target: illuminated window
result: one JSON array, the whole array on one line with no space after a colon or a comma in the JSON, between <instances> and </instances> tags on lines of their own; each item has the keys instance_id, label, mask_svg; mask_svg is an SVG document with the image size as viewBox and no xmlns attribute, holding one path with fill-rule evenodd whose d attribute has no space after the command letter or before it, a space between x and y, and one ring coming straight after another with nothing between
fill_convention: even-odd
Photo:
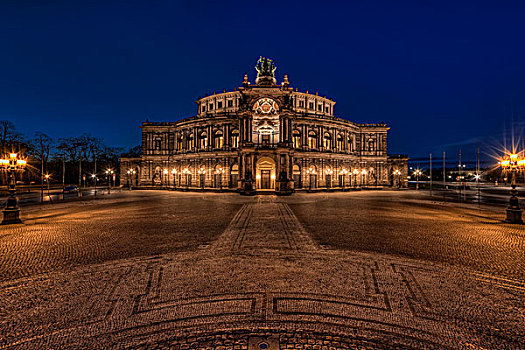
<instances>
[{"instance_id":1,"label":"illuminated window","mask_svg":"<svg viewBox=\"0 0 525 350\"><path fill-rule=\"evenodd\" d=\"M187 148L188 150L192 150L194 147L194 139L193 134L190 134L187 139Z\"/></svg>"},{"instance_id":2,"label":"illuminated window","mask_svg":"<svg viewBox=\"0 0 525 350\"><path fill-rule=\"evenodd\" d=\"M294 148L299 148L301 145L301 134L298 130L294 130L293 133L292 137L293 145Z\"/></svg>"},{"instance_id":3,"label":"illuminated window","mask_svg":"<svg viewBox=\"0 0 525 350\"><path fill-rule=\"evenodd\" d=\"M341 151L344 150L344 140L342 135L340 133L337 137L337 149Z\"/></svg>"},{"instance_id":4,"label":"illuminated window","mask_svg":"<svg viewBox=\"0 0 525 350\"><path fill-rule=\"evenodd\" d=\"M317 148L317 136L315 132L314 131L310 131L308 135L308 146L310 149L314 149Z\"/></svg>"},{"instance_id":5,"label":"illuminated window","mask_svg":"<svg viewBox=\"0 0 525 350\"><path fill-rule=\"evenodd\" d=\"M354 150L354 145L353 138L352 136L348 136L348 151L353 152Z\"/></svg>"},{"instance_id":6,"label":"illuminated window","mask_svg":"<svg viewBox=\"0 0 525 350\"><path fill-rule=\"evenodd\" d=\"M182 150L183 140L183 136L181 136L183 135L179 136L177 143L177 148L179 151Z\"/></svg>"},{"instance_id":7,"label":"illuminated window","mask_svg":"<svg viewBox=\"0 0 525 350\"><path fill-rule=\"evenodd\" d=\"M330 134L329 133L325 133L323 139L323 147L326 149L331 149L332 147L332 139Z\"/></svg>"},{"instance_id":8,"label":"illuminated window","mask_svg":"<svg viewBox=\"0 0 525 350\"><path fill-rule=\"evenodd\" d=\"M158 140L158 139L154 141L154 146L155 150L160 150L161 148L161 140Z\"/></svg>"},{"instance_id":9,"label":"illuminated window","mask_svg":"<svg viewBox=\"0 0 525 350\"><path fill-rule=\"evenodd\" d=\"M368 142L368 151L373 151L375 147L375 140L371 139L369 139Z\"/></svg>"},{"instance_id":10,"label":"illuminated window","mask_svg":"<svg viewBox=\"0 0 525 350\"><path fill-rule=\"evenodd\" d=\"M231 147L236 148L240 147L239 146L239 131L237 130L233 130L231 134Z\"/></svg>"},{"instance_id":11,"label":"illuminated window","mask_svg":"<svg viewBox=\"0 0 525 350\"><path fill-rule=\"evenodd\" d=\"M205 149L208 145L208 139L207 134L206 132L202 132L200 135L199 139L200 145L199 145L201 149Z\"/></svg>"},{"instance_id":12,"label":"illuminated window","mask_svg":"<svg viewBox=\"0 0 525 350\"><path fill-rule=\"evenodd\" d=\"M214 147L217 148L222 148L223 146L223 135L222 131L218 130L219 131L216 131L214 139Z\"/></svg>"}]
</instances>

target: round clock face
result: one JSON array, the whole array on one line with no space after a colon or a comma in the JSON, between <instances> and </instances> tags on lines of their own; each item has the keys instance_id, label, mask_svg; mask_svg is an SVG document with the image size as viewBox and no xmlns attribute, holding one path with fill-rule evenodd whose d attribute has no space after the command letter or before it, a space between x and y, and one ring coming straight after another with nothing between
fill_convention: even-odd
<instances>
[{"instance_id":1,"label":"round clock face","mask_svg":"<svg viewBox=\"0 0 525 350\"><path fill-rule=\"evenodd\" d=\"M255 104L253 109L256 113L267 114L276 114L279 108L278 104L273 100L269 98L260 98Z\"/></svg>"}]
</instances>

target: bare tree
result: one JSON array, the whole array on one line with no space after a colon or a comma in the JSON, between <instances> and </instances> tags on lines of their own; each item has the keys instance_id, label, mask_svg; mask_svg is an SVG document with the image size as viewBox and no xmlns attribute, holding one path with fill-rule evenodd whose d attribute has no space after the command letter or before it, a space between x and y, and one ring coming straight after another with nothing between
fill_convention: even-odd
<instances>
[{"instance_id":1,"label":"bare tree","mask_svg":"<svg viewBox=\"0 0 525 350\"><path fill-rule=\"evenodd\" d=\"M41 201L43 201L44 174L47 173L47 166L49 158L53 144L53 141L51 137L41 132L36 132L33 140L31 141L34 146L34 150L40 159L41 165L40 181L41 187ZM49 181L49 179L46 180Z\"/></svg>"},{"instance_id":2,"label":"bare tree","mask_svg":"<svg viewBox=\"0 0 525 350\"><path fill-rule=\"evenodd\" d=\"M11 121L7 120L0 120L0 150L3 155L10 152L15 150L15 143L18 143L22 141L22 135L16 131L16 129L14 125Z\"/></svg>"}]
</instances>

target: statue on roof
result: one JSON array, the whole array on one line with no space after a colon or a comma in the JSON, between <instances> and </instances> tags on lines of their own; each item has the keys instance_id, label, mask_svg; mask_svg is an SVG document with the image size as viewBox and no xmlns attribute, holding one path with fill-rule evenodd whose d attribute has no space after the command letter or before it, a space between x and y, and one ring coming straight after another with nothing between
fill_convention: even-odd
<instances>
[{"instance_id":1,"label":"statue on roof","mask_svg":"<svg viewBox=\"0 0 525 350\"><path fill-rule=\"evenodd\" d=\"M276 67L274 63L271 59L260 56L260 57L255 68L257 72L256 84L261 85L276 85L275 73Z\"/></svg>"}]
</instances>

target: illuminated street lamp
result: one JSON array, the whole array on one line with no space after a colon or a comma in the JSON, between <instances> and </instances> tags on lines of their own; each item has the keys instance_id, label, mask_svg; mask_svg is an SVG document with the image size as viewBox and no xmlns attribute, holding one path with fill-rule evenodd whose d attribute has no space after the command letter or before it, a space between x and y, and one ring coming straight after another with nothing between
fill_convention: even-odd
<instances>
[{"instance_id":1,"label":"illuminated street lamp","mask_svg":"<svg viewBox=\"0 0 525 350\"><path fill-rule=\"evenodd\" d=\"M313 167L309 167L311 168L307 169L307 173L309 178L309 191L313 190L312 189L312 183L314 180L314 175L318 174L317 173L315 168Z\"/></svg>"},{"instance_id":2,"label":"illuminated street lamp","mask_svg":"<svg viewBox=\"0 0 525 350\"><path fill-rule=\"evenodd\" d=\"M325 184L327 189L330 189L331 185L333 170L330 168L326 168L325 171Z\"/></svg>"},{"instance_id":3,"label":"illuminated street lamp","mask_svg":"<svg viewBox=\"0 0 525 350\"><path fill-rule=\"evenodd\" d=\"M94 194L96 197L97 193L97 178L96 174L92 174L91 176L94 182L95 187L94 190Z\"/></svg>"},{"instance_id":4,"label":"illuminated street lamp","mask_svg":"<svg viewBox=\"0 0 525 350\"><path fill-rule=\"evenodd\" d=\"M50 179L50 175L49 174L45 174L44 177L47 184L47 191L49 197L50 184L49 183Z\"/></svg>"},{"instance_id":5,"label":"illuminated street lamp","mask_svg":"<svg viewBox=\"0 0 525 350\"><path fill-rule=\"evenodd\" d=\"M393 171L393 174L397 180L396 183L397 181L397 188L399 189L401 186L400 178L401 174L401 171L398 169L397 169Z\"/></svg>"},{"instance_id":6,"label":"illuminated street lamp","mask_svg":"<svg viewBox=\"0 0 525 350\"><path fill-rule=\"evenodd\" d=\"M127 172L127 177L128 187L131 191L132 187L132 176L137 173L135 169L128 169Z\"/></svg>"},{"instance_id":7,"label":"illuminated street lamp","mask_svg":"<svg viewBox=\"0 0 525 350\"><path fill-rule=\"evenodd\" d=\"M365 188L364 187L365 183L365 176L367 175L367 171L366 169L362 169L361 174L362 175L361 178L361 187Z\"/></svg>"},{"instance_id":8,"label":"illuminated street lamp","mask_svg":"<svg viewBox=\"0 0 525 350\"><path fill-rule=\"evenodd\" d=\"M225 170L221 167L217 167L219 168L215 170L215 172L218 176L217 175L218 180L219 190L222 191L222 178L224 171Z\"/></svg>"},{"instance_id":9,"label":"illuminated street lamp","mask_svg":"<svg viewBox=\"0 0 525 350\"><path fill-rule=\"evenodd\" d=\"M16 182L15 175L17 171L23 171L27 164L27 160L19 158L18 153L10 153L8 157L0 159L0 169L3 171L7 171L9 176L9 196L6 202L6 206L3 211L3 219L2 224L13 224L22 223L20 216L20 209L18 205L18 198L15 196L16 192Z\"/></svg>"},{"instance_id":10,"label":"illuminated street lamp","mask_svg":"<svg viewBox=\"0 0 525 350\"><path fill-rule=\"evenodd\" d=\"M519 206L519 201L517 197L518 193L516 189L516 173L520 170L525 168L525 158L522 158L519 154L513 153L508 156L504 157L498 164L505 170L510 170L512 175L511 189L510 193L511 195L508 208L506 210L506 217L505 222L517 224L523 224L522 215L522 211Z\"/></svg>"},{"instance_id":11,"label":"illuminated street lamp","mask_svg":"<svg viewBox=\"0 0 525 350\"><path fill-rule=\"evenodd\" d=\"M359 170L358 169L354 169L352 172L354 175L354 188L358 187L357 186L357 175L359 174Z\"/></svg>"},{"instance_id":12,"label":"illuminated street lamp","mask_svg":"<svg viewBox=\"0 0 525 350\"><path fill-rule=\"evenodd\" d=\"M173 176L173 187L175 187L175 176L177 173L177 171L174 167L171 171L171 173Z\"/></svg>"},{"instance_id":13,"label":"illuminated street lamp","mask_svg":"<svg viewBox=\"0 0 525 350\"><path fill-rule=\"evenodd\" d=\"M416 169L413 174L416 176L416 190L419 190L419 178L422 174L421 170L420 169Z\"/></svg>"},{"instance_id":14,"label":"illuminated street lamp","mask_svg":"<svg viewBox=\"0 0 525 350\"><path fill-rule=\"evenodd\" d=\"M344 192L345 186L345 178L348 173L348 170L345 168L341 168L343 169L339 172L342 174L342 189Z\"/></svg>"},{"instance_id":15,"label":"illuminated street lamp","mask_svg":"<svg viewBox=\"0 0 525 350\"><path fill-rule=\"evenodd\" d=\"M168 169L164 168L166 169L163 169L163 180L165 176L166 178L167 176L167 187L169 187L169 174Z\"/></svg>"},{"instance_id":16,"label":"illuminated street lamp","mask_svg":"<svg viewBox=\"0 0 525 350\"><path fill-rule=\"evenodd\" d=\"M114 174L114 171L112 169L108 169L104 172L106 173L106 178L108 186L108 194L110 194L111 182L110 184L112 174Z\"/></svg>"},{"instance_id":17,"label":"illuminated street lamp","mask_svg":"<svg viewBox=\"0 0 525 350\"><path fill-rule=\"evenodd\" d=\"M190 172L188 168L184 168L183 170L183 174L185 174L186 184L185 183L186 190L188 190L189 184L189 178Z\"/></svg>"},{"instance_id":18,"label":"illuminated street lamp","mask_svg":"<svg viewBox=\"0 0 525 350\"><path fill-rule=\"evenodd\" d=\"M197 172L199 175L199 180L201 189L204 190L205 184L205 179L206 169L203 167L201 167Z\"/></svg>"}]
</instances>

